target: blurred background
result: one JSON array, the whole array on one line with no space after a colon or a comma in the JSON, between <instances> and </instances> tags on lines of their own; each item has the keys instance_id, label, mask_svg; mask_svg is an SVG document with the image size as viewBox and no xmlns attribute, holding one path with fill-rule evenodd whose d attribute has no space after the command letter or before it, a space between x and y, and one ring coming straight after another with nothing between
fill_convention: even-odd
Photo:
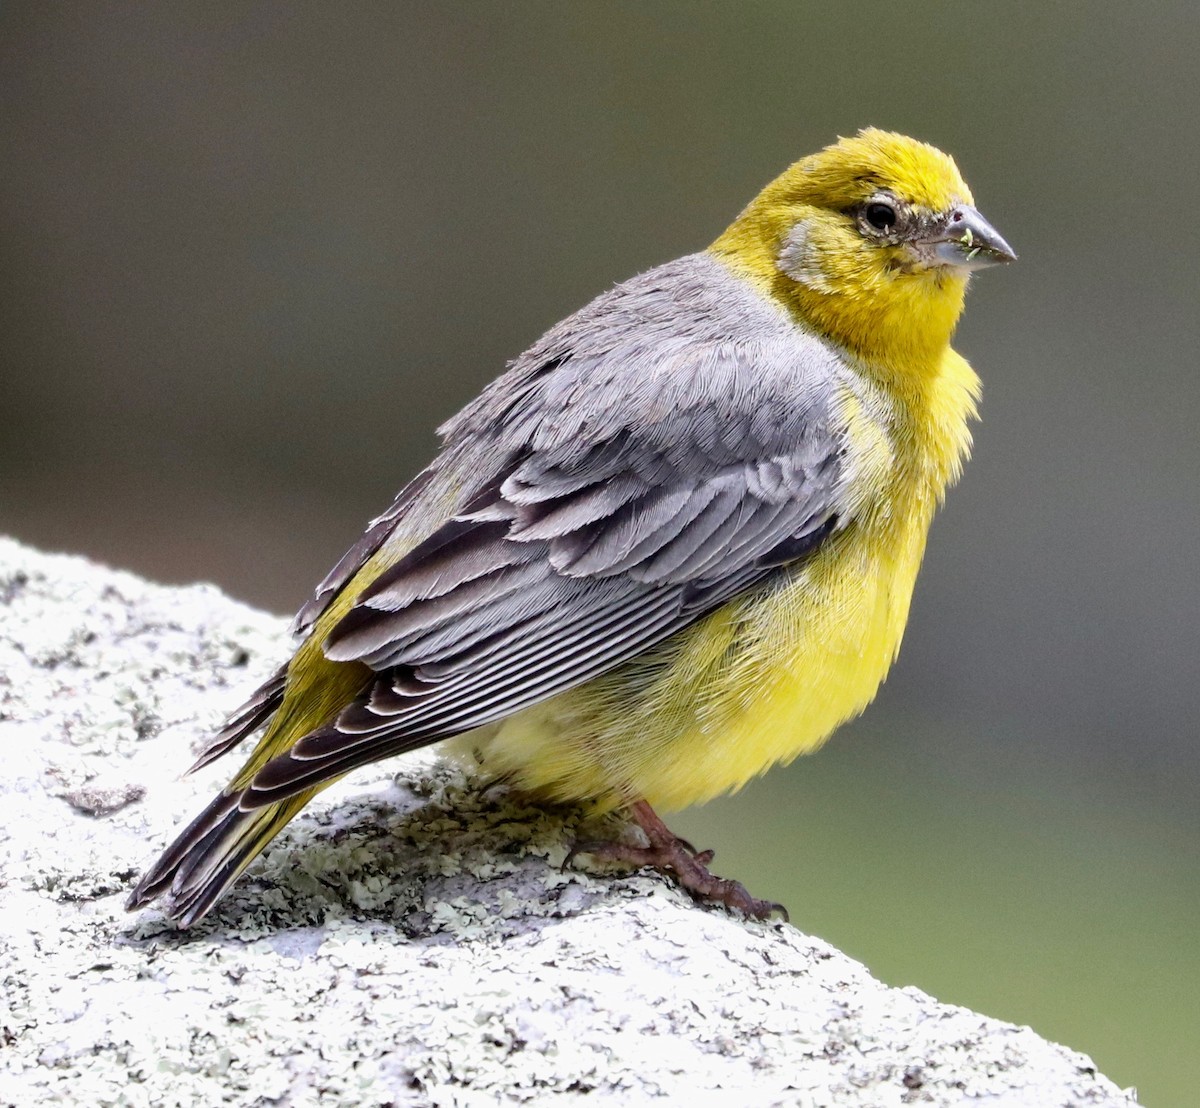
<instances>
[{"instance_id":1,"label":"blurred background","mask_svg":"<svg viewBox=\"0 0 1200 1108\"><path fill-rule=\"evenodd\" d=\"M287 614L436 446L433 430L549 325L619 279L705 245L786 163L868 123L911 133L954 153L982 209L1022 255L1018 265L977 278L957 343L986 379L975 458L935 526L902 659L873 709L818 754L675 822L759 895L788 903L794 922L860 957L878 976L1015 1021L1086 1052L1151 1105L1192 1103L1200 1076L1199 810L1200 442L1198 438L1200 10L1195 4L968 5L549 3L75 5L3 4L0 20L0 530L43 548L77 551L164 581L212 580L242 599Z\"/></svg>"}]
</instances>

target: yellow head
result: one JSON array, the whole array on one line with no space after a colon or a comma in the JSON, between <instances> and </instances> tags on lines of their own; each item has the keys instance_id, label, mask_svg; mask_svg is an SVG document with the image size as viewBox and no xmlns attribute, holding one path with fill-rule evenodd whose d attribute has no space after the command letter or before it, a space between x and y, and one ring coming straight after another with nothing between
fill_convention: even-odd
<instances>
[{"instance_id":1,"label":"yellow head","mask_svg":"<svg viewBox=\"0 0 1200 1108\"><path fill-rule=\"evenodd\" d=\"M972 205L972 197L953 160L936 148L898 134L868 128L798 162L766 187L710 249L736 272L756 282L804 322L876 363L895 369L925 361L946 347L961 312L969 270L1015 257L1011 249Z\"/></svg>"}]
</instances>

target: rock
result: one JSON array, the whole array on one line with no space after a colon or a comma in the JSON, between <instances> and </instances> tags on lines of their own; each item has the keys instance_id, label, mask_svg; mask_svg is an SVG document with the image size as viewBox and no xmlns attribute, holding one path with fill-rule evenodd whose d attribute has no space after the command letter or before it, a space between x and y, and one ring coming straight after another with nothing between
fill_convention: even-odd
<instances>
[{"instance_id":1,"label":"rock","mask_svg":"<svg viewBox=\"0 0 1200 1108\"><path fill-rule=\"evenodd\" d=\"M152 910L129 916L121 905L137 874L227 778L231 763L179 778L208 734L290 651L282 620L244 607L209 587L165 588L70 557L48 556L0 539L0 734L5 758L0 790L0 1103L12 1105L474 1105L583 1099L621 1104L826 1105L1118 1106L1135 1104L1080 1055L1015 1026L936 1001L917 990L888 988L836 949L785 924L750 922L697 906L660 876L559 870L576 830L576 814L529 807L425 753L358 772L316 799L203 923L183 932Z\"/></svg>"}]
</instances>

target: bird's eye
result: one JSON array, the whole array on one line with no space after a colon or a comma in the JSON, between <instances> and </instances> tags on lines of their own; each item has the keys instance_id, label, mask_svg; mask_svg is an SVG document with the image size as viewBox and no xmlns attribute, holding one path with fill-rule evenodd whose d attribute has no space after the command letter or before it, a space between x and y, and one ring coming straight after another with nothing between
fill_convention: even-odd
<instances>
[{"instance_id":1,"label":"bird's eye","mask_svg":"<svg viewBox=\"0 0 1200 1108\"><path fill-rule=\"evenodd\" d=\"M884 201L873 201L866 206L864 214L867 223L877 231L886 232L894 227L898 218L896 209L892 204Z\"/></svg>"}]
</instances>

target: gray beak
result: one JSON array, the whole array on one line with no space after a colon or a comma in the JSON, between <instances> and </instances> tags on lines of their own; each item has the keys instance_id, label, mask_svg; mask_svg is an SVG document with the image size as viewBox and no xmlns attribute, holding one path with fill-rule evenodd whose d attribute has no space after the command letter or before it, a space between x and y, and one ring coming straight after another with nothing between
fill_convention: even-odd
<instances>
[{"instance_id":1,"label":"gray beak","mask_svg":"<svg viewBox=\"0 0 1200 1108\"><path fill-rule=\"evenodd\" d=\"M943 264L966 270L973 270L995 264L1016 261L1017 255L994 227L972 205L959 205L949 213L942 228L924 242L934 248L934 254Z\"/></svg>"}]
</instances>

